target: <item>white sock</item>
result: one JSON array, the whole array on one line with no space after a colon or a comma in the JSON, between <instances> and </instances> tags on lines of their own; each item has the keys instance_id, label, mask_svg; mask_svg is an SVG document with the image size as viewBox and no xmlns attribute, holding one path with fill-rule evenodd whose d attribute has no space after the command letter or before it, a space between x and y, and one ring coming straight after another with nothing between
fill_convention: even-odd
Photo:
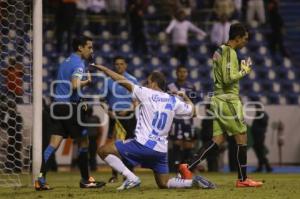
<instances>
[{"instance_id":1,"label":"white sock","mask_svg":"<svg viewBox=\"0 0 300 199\"><path fill-rule=\"evenodd\" d=\"M138 178L134 173L130 171L118 157L114 155L110 154L103 160L114 169L120 173L124 176L129 180L131 180L136 181Z\"/></svg>"},{"instance_id":2,"label":"white sock","mask_svg":"<svg viewBox=\"0 0 300 199\"><path fill-rule=\"evenodd\" d=\"M193 181L192 179L186 179L176 178L172 178L168 180L167 184L168 188L187 188L192 187Z\"/></svg>"}]
</instances>

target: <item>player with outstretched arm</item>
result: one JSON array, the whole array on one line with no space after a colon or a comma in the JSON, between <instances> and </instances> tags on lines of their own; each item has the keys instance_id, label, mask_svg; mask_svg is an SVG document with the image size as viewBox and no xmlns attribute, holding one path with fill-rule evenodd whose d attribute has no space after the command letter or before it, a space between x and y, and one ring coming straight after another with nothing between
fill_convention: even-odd
<instances>
[{"instance_id":1,"label":"player with outstretched arm","mask_svg":"<svg viewBox=\"0 0 300 199\"><path fill-rule=\"evenodd\" d=\"M125 166L124 162L133 166L140 165L145 168L149 168L153 170L156 182L159 188L188 188L194 186L205 188L215 188L214 184L200 176L196 176L192 179L169 178L168 157L167 153L168 143L167 137L172 124L174 116L188 116L192 117L194 113L194 105L187 96L182 93L177 93L182 97L183 101L180 100L179 97L165 93L166 81L164 76L159 72L152 72L148 78L148 87L144 87L133 84L125 78L104 66L92 64L92 65L126 88L139 103L137 118L137 124L135 130L135 138L123 141L118 141L103 146L98 149L98 154L107 164L127 178L117 190L123 190L133 188L139 186L141 182L140 178L133 173Z\"/></svg>"}]
</instances>

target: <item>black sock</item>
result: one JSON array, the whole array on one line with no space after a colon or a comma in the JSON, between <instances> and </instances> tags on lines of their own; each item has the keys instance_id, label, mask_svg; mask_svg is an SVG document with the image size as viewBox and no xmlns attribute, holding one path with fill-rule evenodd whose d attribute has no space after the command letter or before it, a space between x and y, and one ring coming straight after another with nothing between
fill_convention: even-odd
<instances>
[{"instance_id":1,"label":"black sock","mask_svg":"<svg viewBox=\"0 0 300 199\"><path fill-rule=\"evenodd\" d=\"M90 176L89 177L88 156L88 148L80 148L79 151L79 157L78 159L79 167L82 179L86 181L88 181L88 180Z\"/></svg>"},{"instance_id":2,"label":"black sock","mask_svg":"<svg viewBox=\"0 0 300 199\"><path fill-rule=\"evenodd\" d=\"M247 177L247 145L242 145L238 144L237 147L237 155L238 177L239 180L244 181Z\"/></svg>"},{"instance_id":3,"label":"black sock","mask_svg":"<svg viewBox=\"0 0 300 199\"><path fill-rule=\"evenodd\" d=\"M175 168L181 163L182 159L182 154L181 147L179 145L175 144L173 146L174 162L174 166Z\"/></svg>"},{"instance_id":4,"label":"black sock","mask_svg":"<svg viewBox=\"0 0 300 199\"><path fill-rule=\"evenodd\" d=\"M190 164L189 165L189 169L191 170L195 169L198 164L203 160L206 159L207 155L213 155L217 154L219 150L219 146L213 141L211 140L203 145L198 152L196 156L194 156Z\"/></svg>"},{"instance_id":5,"label":"black sock","mask_svg":"<svg viewBox=\"0 0 300 199\"><path fill-rule=\"evenodd\" d=\"M183 161L188 162L190 162L192 159L193 154L192 153L192 149L184 149L183 152L183 159L182 157Z\"/></svg>"},{"instance_id":6,"label":"black sock","mask_svg":"<svg viewBox=\"0 0 300 199\"><path fill-rule=\"evenodd\" d=\"M42 163L40 171L40 173L39 177L44 177L45 179L46 175L46 174L49 169L49 164L50 160L49 162L50 157L54 154L55 150L55 148L50 145L48 145L48 146L45 150L43 154Z\"/></svg>"}]
</instances>

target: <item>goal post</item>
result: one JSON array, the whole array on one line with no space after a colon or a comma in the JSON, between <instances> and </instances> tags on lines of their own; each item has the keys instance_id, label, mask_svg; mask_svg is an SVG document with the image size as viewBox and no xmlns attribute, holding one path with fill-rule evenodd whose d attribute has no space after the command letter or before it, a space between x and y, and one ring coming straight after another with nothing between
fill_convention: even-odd
<instances>
[{"instance_id":1,"label":"goal post","mask_svg":"<svg viewBox=\"0 0 300 199\"><path fill-rule=\"evenodd\" d=\"M42 0L0 0L0 187L32 186L32 180L38 175L42 157L42 85L43 55L42 26L43 22L42 13Z\"/></svg>"},{"instance_id":2,"label":"goal post","mask_svg":"<svg viewBox=\"0 0 300 199\"><path fill-rule=\"evenodd\" d=\"M42 34L43 36L42 29L43 25L42 20L43 22L42 5L42 0L34 0L33 3L33 128L32 157L32 177L33 181L38 174L42 159L42 119L41 121L42 115L42 83L43 53L43 45Z\"/></svg>"}]
</instances>

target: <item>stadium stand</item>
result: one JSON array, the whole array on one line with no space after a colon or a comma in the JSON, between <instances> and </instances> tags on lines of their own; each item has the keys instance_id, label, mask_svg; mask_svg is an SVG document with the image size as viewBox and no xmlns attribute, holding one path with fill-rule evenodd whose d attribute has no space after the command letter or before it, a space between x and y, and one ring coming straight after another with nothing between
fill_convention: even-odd
<instances>
[{"instance_id":1,"label":"stadium stand","mask_svg":"<svg viewBox=\"0 0 300 199\"><path fill-rule=\"evenodd\" d=\"M288 35L286 39L287 48L291 51L293 63L290 60L281 58L272 59L265 36L268 32L268 28L258 28L250 30L250 40L248 46L239 53L241 58L249 56L253 59L254 65L253 74L241 81L241 94L251 100L259 100L266 99L267 104L300 104L299 84L300 70L294 63L300 59L295 56L300 54L298 46L300 45L299 30L290 28L293 24L299 22L300 13L296 11L300 10L300 3L295 0L287 0L281 4L280 9L286 23ZM145 16L145 30L147 34L147 43L149 50L148 56L142 57L135 55L132 51L129 36L128 24L125 19L121 24L119 37L115 37L110 34L109 29L105 20L107 20L105 16L99 17L99 28L103 34L96 35L95 46L95 58L96 62L108 65L111 65L111 58L115 55L121 55L129 59L129 71L136 76L138 80L142 81L151 70L161 70L165 72L169 81L173 81L177 62L176 58L171 58L171 48L166 39L164 31L167 25L167 20L158 20L159 17L153 5L148 10ZM195 37L191 37L189 47L189 60L187 66L191 71L190 80L199 88L204 92L212 91L212 79L210 75L211 65L211 55L208 49L209 44L208 40L202 40ZM45 31L43 78L43 94L49 97L50 91L49 83L55 78L57 63L64 55L62 54L58 55L55 51L53 21L50 16L46 16L44 31ZM88 27L84 27L85 33L89 34Z\"/></svg>"}]
</instances>

